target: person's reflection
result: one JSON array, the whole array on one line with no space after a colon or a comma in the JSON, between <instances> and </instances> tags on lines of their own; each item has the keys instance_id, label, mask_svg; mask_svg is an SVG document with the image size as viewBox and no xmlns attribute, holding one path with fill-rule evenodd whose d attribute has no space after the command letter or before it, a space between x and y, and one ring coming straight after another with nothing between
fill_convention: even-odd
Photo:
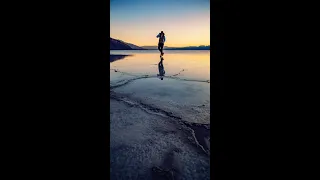
<instances>
[{"instance_id":1,"label":"person's reflection","mask_svg":"<svg viewBox=\"0 0 320 180\"><path fill-rule=\"evenodd\" d=\"M163 64L163 59L164 61L163 57L160 57L160 62L158 64L159 74L156 75L159 77L162 81L164 76L165 76L165 72Z\"/></svg>"}]
</instances>

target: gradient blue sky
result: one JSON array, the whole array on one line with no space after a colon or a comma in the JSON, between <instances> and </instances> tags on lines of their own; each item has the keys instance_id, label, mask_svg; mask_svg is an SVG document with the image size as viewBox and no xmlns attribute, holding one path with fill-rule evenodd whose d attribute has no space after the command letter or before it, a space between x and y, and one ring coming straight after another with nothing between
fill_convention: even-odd
<instances>
[{"instance_id":1,"label":"gradient blue sky","mask_svg":"<svg viewBox=\"0 0 320 180\"><path fill-rule=\"evenodd\" d=\"M167 40L166 41L165 46L177 47L184 46L189 46L210 45L210 0L129 0L111 0L110 5L110 37L140 46L156 46L158 41L155 36L162 30L165 32Z\"/></svg>"}]
</instances>

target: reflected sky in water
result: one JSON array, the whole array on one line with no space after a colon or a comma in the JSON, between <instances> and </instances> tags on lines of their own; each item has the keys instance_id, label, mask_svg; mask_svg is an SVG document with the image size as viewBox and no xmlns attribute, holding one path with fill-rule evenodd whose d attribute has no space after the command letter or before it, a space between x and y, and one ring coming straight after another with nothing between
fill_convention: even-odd
<instances>
[{"instance_id":1,"label":"reflected sky in water","mask_svg":"<svg viewBox=\"0 0 320 180\"><path fill-rule=\"evenodd\" d=\"M163 58L163 65L165 72L165 76L174 76L186 79L210 80L210 51L205 50L200 51L192 50L191 51L185 50L165 50ZM158 65L160 61L160 54L158 50L136 50L132 51L128 50L111 50L110 53L112 55L130 55L116 60L110 63L110 69L128 73L135 75L147 75L151 76L159 74Z\"/></svg>"}]
</instances>

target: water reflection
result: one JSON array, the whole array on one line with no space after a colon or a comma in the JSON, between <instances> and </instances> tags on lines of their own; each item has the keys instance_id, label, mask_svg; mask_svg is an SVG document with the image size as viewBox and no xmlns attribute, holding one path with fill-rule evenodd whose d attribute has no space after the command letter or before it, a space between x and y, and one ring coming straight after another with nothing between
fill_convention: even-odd
<instances>
[{"instance_id":1,"label":"water reflection","mask_svg":"<svg viewBox=\"0 0 320 180\"><path fill-rule=\"evenodd\" d=\"M165 76L165 72L164 68L163 63L164 58L162 57L160 57L160 62L158 64L159 75L158 73L157 75L162 81L164 76Z\"/></svg>"},{"instance_id":2,"label":"water reflection","mask_svg":"<svg viewBox=\"0 0 320 180\"><path fill-rule=\"evenodd\" d=\"M115 61L123 59L128 56L130 55L110 55L110 63L114 62Z\"/></svg>"},{"instance_id":3,"label":"water reflection","mask_svg":"<svg viewBox=\"0 0 320 180\"><path fill-rule=\"evenodd\" d=\"M210 51L186 51L188 50L181 51L167 50L163 62L165 62L165 77L167 78L171 76L184 79L210 80ZM133 55L131 56L127 56L124 58L110 63L110 69L116 69L122 72L131 73L129 74L140 76L146 75L151 76L157 76L158 72L160 76L161 72L160 72L164 65L164 63L162 63L157 50L146 50L142 51L110 51L111 54L118 55Z\"/></svg>"}]
</instances>

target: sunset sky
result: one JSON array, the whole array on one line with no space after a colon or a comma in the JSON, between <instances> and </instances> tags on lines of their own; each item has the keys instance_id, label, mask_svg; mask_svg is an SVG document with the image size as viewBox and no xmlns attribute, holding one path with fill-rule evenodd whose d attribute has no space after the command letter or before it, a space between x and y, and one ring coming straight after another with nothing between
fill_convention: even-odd
<instances>
[{"instance_id":1,"label":"sunset sky","mask_svg":"<svg viewBox=\"0 0 320 180\"><path fill-rule=\"evenodd\" d=\"M174 47L191 46L210 45L210 0L111 0L110 7L110 37L140 46L157 46L158 40L156 36L161 30L165 32L166 38L165 46Z\"/></svg>"}]
</instances>

